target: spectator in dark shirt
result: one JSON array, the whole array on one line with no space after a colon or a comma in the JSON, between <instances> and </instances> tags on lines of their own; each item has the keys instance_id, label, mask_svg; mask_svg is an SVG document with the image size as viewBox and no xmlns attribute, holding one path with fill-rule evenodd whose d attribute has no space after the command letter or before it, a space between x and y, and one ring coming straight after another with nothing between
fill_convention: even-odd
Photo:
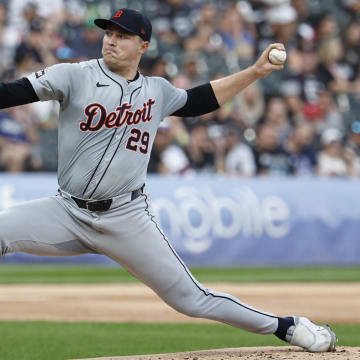
<instances>
[{"instance_id":1,"label":"spectator in dark shirt","mask_svg":"<svg viewBox=\"0 0 360 360\"><path fill-rule=\"evenodd\" d=\"M276 131L274 127L269 125L265 123L258 129L255 148L254 150L257 172L260 175L287 175L292 172L291 163L288 153L278 144Z\"/></svg>"},{"instance_id":2,"label":"spectator in dark shirt","mask_svg":"<svg viewBox=\"0 0 360 360\"><path fill-rule=\"evenodd\" d=\"M292 134L288 138L286 144L286 149L290 156L291 166L293 174L299 176L308 175L314 175L317 162L316 155L317 149L315 145L315 132L314 125L306 121L304 121L296 126L293 130Z\"/></svg>"},{"instance_id":3,"label":"spectator in dark shirt","mask_svg":"<svg viewBox=\"0 0 360 360\"><path fill-rule=\"evenodd\" d=\"M299 97L302 103L316 104L318 101L319 92L327 87L323 80L327 81L327 79L320 79L318 75L318 59L317 54L313 51L305 51L300 53L300 68L297 69L297 72L290 73L287 79L281 85L283 96L291 95L295 95Z\"/></svg>"},{"instance_id":4,"label":"spectator in dark shirt","mask_svg":"<svg viewBox=\"0 0 360 360\"><path fill-rule=\"evenodd\" d=\"M344 48L344 55L342 60L351 67L354 75L353 78L359 81L360 65L360 25L359 21L353 21L345 30L343 38Z\"/></svg>"},{"instance_id":5,"label":"spectator in dark shirt","mask_svg":"<svg viewBox=\"0 0 360 360\"><path fill-rule=\"evenodd\" d=\"M208 126L198 123L190 131L190 139L189 143L187 147L187 154L190 160L191 167L195 170L199 172L215 172L216 166L215 167L216 154L216 150L214 142L210 139L208 130Z\"/></svg>"}]
</instances>

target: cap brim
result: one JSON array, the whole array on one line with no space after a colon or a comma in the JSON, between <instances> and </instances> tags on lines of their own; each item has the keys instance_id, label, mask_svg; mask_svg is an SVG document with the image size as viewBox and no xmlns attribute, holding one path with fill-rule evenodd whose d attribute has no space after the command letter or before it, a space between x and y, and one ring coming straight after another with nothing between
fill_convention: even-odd
<instances>
[{"instance_id":1,"label":"cap brim","mask_svg":"<svg viewBox=\"0 0 360 360\"><path fill-rule=\"evenodd\" d=\"M109 25L115 25L123 29L131 34L138 35L126 27L117 23L117 22L111 20L105 19L95 19L94 21L95 25L99 27L104 30L106 30L107 29Z\"/></svg>"}]
</instances>

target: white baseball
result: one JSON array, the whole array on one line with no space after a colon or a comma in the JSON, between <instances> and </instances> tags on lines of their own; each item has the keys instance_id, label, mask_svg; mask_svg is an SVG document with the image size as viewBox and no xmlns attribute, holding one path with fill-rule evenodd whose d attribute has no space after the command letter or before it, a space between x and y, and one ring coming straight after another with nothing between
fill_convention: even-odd
<instances>
[{"instance_id":1,"label":"white baseball","mask_svg":"<svg viewBox=\"0 0 360 360\"><path fill-rule=\"evenodd\" d=\"M269 60L272 64L276 65L280 65L284 63L286 60L286 51L282 50L279 50L275 48L269 52Z\"/></svg>"}]
</instances>

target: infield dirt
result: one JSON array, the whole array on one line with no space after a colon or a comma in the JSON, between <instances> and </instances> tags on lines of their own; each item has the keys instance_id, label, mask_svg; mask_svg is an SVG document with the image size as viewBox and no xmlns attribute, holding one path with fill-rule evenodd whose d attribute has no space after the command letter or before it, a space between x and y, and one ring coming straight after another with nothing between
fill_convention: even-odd
<instances>
[{"instance_id":1,"label":"infield dirt","mask_svg":"<svg viewBox=\"0 0 360 360\"><path fill-rule=\"evenodd\" d=\"M150 289L141 284L134 283L126 284L67 285L0 285L0 320L9 320L89 321L118 322L207 322L208 320L190 318L175 311L158 298ZM263 310L281 315L295 314L308 317L317 322L342 323L360 323L360 283L258 283L254 284L234 283L212 283L205 286L234 295L243 302Z\"/></svg>"}]
</instances>

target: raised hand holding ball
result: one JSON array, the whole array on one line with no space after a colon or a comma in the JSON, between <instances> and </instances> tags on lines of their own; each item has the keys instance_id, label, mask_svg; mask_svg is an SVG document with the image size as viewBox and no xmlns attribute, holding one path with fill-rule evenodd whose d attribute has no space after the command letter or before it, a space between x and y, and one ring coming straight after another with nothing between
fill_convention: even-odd
<instances>
[{"instance_id":1,"label":"raised hand holding ball","mask_svg":"<svg viewBox=\"0 0 360 360\"><path fill-rule=\"evenodd\" d=\"M283 65L286 60L286 51L273 48L269 53L269 60L272 64L277 65Z\"/></svg>"}]
</instances>

